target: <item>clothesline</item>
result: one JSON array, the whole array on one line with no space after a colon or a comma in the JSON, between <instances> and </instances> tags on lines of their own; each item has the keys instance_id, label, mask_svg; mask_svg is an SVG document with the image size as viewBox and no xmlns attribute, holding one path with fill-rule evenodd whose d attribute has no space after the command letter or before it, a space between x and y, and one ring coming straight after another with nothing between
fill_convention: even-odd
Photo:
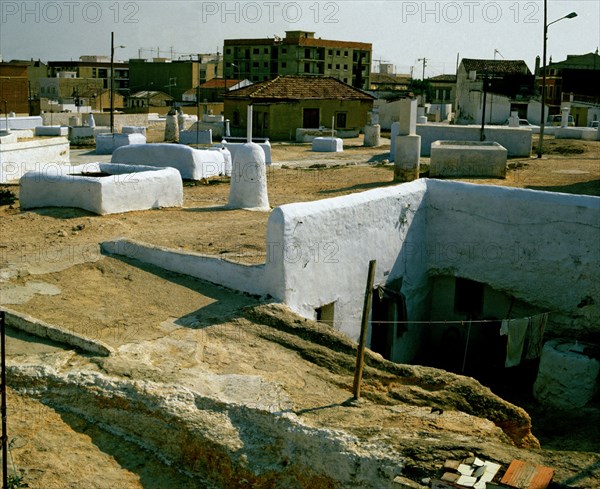
<instances>
[{"instance_id":1,"label":"clothesline","mask_svg":"<svg viewBox=\"0 0 600 489\"><path fill-rule=\"evenodd\" d=\"M462 324L460 325L479 323L501 323L502 321L511 320L507 318L505 319L496 319L474 320L416 320L412 321L410 320L388 321L372 320L370 321L382 324ZM544 313L540 313L529 316L524 316L524 318L529 318L537 316L541 314L550 314L556 311L551 311Z\"/></svg>"}]
</instances>

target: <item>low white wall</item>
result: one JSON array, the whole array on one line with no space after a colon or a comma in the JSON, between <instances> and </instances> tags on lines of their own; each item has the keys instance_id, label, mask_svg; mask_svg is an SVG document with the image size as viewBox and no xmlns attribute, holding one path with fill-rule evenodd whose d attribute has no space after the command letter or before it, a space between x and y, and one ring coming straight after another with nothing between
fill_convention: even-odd
<instances>
[{"instance_id":1,"label":"low white wall","mask_svg":"<svg viewBox=\"0 0 600 489\"><path fill-rule=\"evenodd\" d=\"M181 273L214 283L255 295L267 295L271 289L265 282L265 265L247 265L233 262L223 259L191 252L175 250L146 244L124 239L102 243L102 250L107 253L125 256L158 266L164 269L178 273Z\"/></svg>"},{"instance_id":2,"label":"low white wall","mask_svg":"<svg viewBox=\"0 0 600 489\"><path fill-rule=\"evenodd\" d=\"M19 180L27 171L34 170L41 170L45 165L52 164L68 164L70 159L70 150L69 141L65 138L61 137L5 144L0 144L0 183Z\"/></svg>"},{"instance_id":3,"label":"low white wall","mask_svg":"<svg viewBox=\"0 0 600 489\"><path fill-rule=\"evenodd\" d=\"M6 130L6 122L8 119L8 128L12 130L16 130L29 129L34 130L36 126L40 126L43 125L42 117L38 116L12 117L8 117L7 120L3 115L0 119L0 130Z\"/></svg>"},{"instance_id":4,"label":"low white wall","mask_svg":"<svg viewBox=\"0 0 600 489\"><path fill-rule=\"evenodd\" d=\"M417 124L417 134L421 136L421 156L430 156L430 151L431 145L435 140L456 141L480 141L480 126L471 125L467 126L451 125L425 124ZM498 143L507 149L509 157L529 157L531 153L532 139L532 134L531 130L501 126L486 126L485 131L486 141L493 141Z\"/></svg>"},{"instance_id":5,"label":"low white wall","mask_svg":"<svg viewBox=\"0 0 600 489\"><path fill-rule=\"evenodd\" d=\"M111 162L123 164L135 164L159 167L169 167L176 168L184 179L200 180L214 176L223 175L227 173L225 158L221 151L199 150L184 145L163 143L156 144L136 144L117 148L112 155Z\"/></svg>"}]
</instances>

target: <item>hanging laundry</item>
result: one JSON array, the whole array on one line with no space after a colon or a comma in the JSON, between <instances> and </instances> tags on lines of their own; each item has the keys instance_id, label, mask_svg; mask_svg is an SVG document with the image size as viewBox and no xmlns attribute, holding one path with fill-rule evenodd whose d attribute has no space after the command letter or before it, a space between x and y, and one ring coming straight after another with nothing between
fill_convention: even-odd
<instances>
[{"instance_id":1,"label":"hanging laundry","mask_svg":"<svg viewBox=\"0 0 600 489\"><path fill-rule=\"evenodd\" d=\"M540 358L543 344L543 336L548 317L548 313L543 313L530 318L528 336L528 347L525 359L529 359Z\"/></svg>"},{"instance_id":2,"label":"hanging laundry","mask_svg":"<svg viewBox=\"0 0 600 489\"><path fill-rule=\"evenodd\" d=\"M512 367L520 364L523 351L524 343L527 333L529 325L529 317L525 318L513 319L508 321L508 332L507 353L505 363L505 367Z\"/></svg>"},{"instance_id":3,"label":"hanging laundry","mask_svg":"<svg viewBox=\"0 0 600 489\"><path fill-rule=\"evenodd\" d=\"M510 321L509 319L504 319L503 321L502 319L500 330L500 336L504 336L508 335L508 325Z\"/></svg>"}]
</instances>

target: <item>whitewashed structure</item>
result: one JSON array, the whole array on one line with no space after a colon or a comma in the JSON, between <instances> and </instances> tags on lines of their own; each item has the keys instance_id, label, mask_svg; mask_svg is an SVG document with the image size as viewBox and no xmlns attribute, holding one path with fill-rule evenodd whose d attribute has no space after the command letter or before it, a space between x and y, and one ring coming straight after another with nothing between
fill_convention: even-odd
<instances>
[{"instance_id":1,"label":"whitewashed structure","mask_svg":"<svg viewBox=\"0 0 600 489\"><path fill-rule=\"evenodd\" d=\"M552 335L587 334L600 331L600 251L598 245L600 198L457 182L421 179L408 183L320 201L284 205L273 210L267 225L267 258L264 264L252 266L227 261L220 258L123 241L104 243L104 249L111 253L127 255L173 271L190 275L252 294L270 296L305 317L315 319L326 315L332 326L355 340L359 334L368 262L377 259L376 286L383 286L404 299L407 320L415 321L431 319L433 311L440 309L433 286L435 278L444 278L454 289L459 279L484 284L489 291L482 296L482 310L505 314L512 301L523 305L520 313L552 311L546 330ZM425 345L425 328L420 324L398 324L390 340L390 358L399 362L410 362ZM548 286L555 283L560 276L560 285ZM401 315L396 306L394 314Z\"/></svg>"},{"instance_id":2,"label":"whitewashed structure","mask_svg":"<svg viewBox=\"0 0 600 489\"><path fill-rule=\"evenodd\" d=\"M42 171L30 171L20 179L20 205L22 209L46 207L76 207L101 215L165 207L179 207L183 205L183 186L181 177L178 171L172 168L161 168L103 163L92 163L78 166L46 166Z\"/></svg>"},{"instance_id":3,"label":"whitewashed structure","mask_svg":"<svg viewBox=\"0 0 600 489\"><path fill-rule=\"evenodd\" d=\"M267 189L267 182L265 156L263 149L257 144L249 142L240 146L236 151L233 157L233 166L231 174L230 189L228 204L228 208L253 210L262 211L270 211Z\"/></svg>"},{"instance_id":4,"label":"whitewashed structure","mask_svg":"<svg viewBox=\"0 0 600 489\"><path fill-rule=\"evenodd\" d=\"M341 138L331 137L315 137L312 141L312 151L319 152L343 152L343 141Z\"/></svg>"},{"instance_id":5,"label":"whitewashed structure","mask_svg":"<svg viewBox=\"0 0 600 489\"><path fill-rule=\"evenodd\" d=\"M182 145L162 143L154 144L141 144L125 146L116 149L112 155L111 162L129 165L142 165L158 167L169 167L176 168L184 179L200 180L215 176L227 174L226 162L227 158L224 151L201 150Z\"/></svg>"},{"instance_id":6,"label":"whitewashed structure","mask_svg":"<svg viewBox=\"0 0 600 489\"><path fill-rule=\"evenodd\" d=\"M63 137L53 137L39 140L5 143L0 144L0 183L17 181L27 172L33 170L41 170L48 165L64 164L68 164L70 160L70 150L69 141Z\"/></svg>"},{"instance_id":7,"label":"whitewashed structure","mask_svg":"<svg viewBox=\"0 0 600 489\"><path fill-rule=\"evenodd\" d=\"M131 145L141 145L146 144L146 138L143 134L137 133L131 133L119 134L109 133L107 134L98 134L96 137L96 154L103 155L111 154L118 148Z\"/></svg>"},{"instance_id":8,"label":"whitewashed structure","mask_svg":"<svg viewBox=\"0 0 600 489\"><path fill-rule=\"evenodd\" d=\"M454 141L435 141L431 146L431 155L429 173L429 177L478 177L505 178L507 167L507 150L496 142Z\"/></svg>"}]
</instances>

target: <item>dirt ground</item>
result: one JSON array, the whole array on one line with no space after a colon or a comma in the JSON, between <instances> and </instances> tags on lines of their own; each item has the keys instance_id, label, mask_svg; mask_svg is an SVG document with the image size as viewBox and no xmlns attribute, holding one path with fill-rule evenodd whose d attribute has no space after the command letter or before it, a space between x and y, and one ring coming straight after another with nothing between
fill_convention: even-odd
<instances>
[{"instance_id":1,"label":"dirt ground","mask_svg":"<svg viewBox=\"0 0 600 489\"><path fill-rule=\"evenodd\" d=\"M184 207L102 216L71 208L46 208L22 212L19 207L17 185L0 186L16 195L15 203L0 206L0 304L40 319L101 340L129 355L146 347L147 367L126 372L129 376L183 379L189 354L200 351L202 365L216 372L254 374L282 383L297 407L316 425L341 426L357 433L375 423L382 426L406 426L406 433L445 432L449 440L463 436L467 424L484 438L496 432L483 420L434 419L416 411L407 418L376 404L361 417L352 418L341 404L348 398L351 376L329 372L324 367L301 361L299 354L273 344L267 357L257 347L261 341L251 334L243 340L250 350L230 341L243 324L241 309L256 304L256 299L186 277L128 261L99 255L98 242L124 237L163 246L186 249L248 263L259 263L265 260L267 213L224 209L229 193L228 178L214 178L207 184L184 182ZM69 413L58 411L9 389L9 437L16 467L25 471L25 480L31 488L199 488L176 470L161 463L135 445L121 440ZM389 147L365 148L358 139L346 142L344 154L313 154L308 145L274 144L273 165L268 171L268 189L271 206L333 197L393 184L393 166L388 164ZM506 179L462 180L475 183L600 196L600 142L562 141L546 138L544 158L512 158ZM562 434L557 438L549 426L562 420L545 412L536 418L544 424L536 435L549 443L548 448L572 450L567 454L553 455L556 464L564 466L563 480L573 477L572 487L600 487L600 456L589 452L600 452L595 431L573 436L570 444ZM12 332L8 344L9 360L28 354L55 355L61 348ZM196 346L189 351L180 348L169 361L158 351L176 337ZM586 431L585 421L600 420L597 408L565 421L576 431ZM97 161L97 156L83 150L74 154L72 161ZM199 348L198 330L211 335L211 346ZM116 361L100 367L118 372L123 367ZM314 409L329 404L338 406L332 410ZM586 466L590 474L576 479ZM429 160L422 159L424 171ZM514 454L508 448L504 457ZM410 441L418 446L418 437Z\"/></svg>"}]
</instances>

